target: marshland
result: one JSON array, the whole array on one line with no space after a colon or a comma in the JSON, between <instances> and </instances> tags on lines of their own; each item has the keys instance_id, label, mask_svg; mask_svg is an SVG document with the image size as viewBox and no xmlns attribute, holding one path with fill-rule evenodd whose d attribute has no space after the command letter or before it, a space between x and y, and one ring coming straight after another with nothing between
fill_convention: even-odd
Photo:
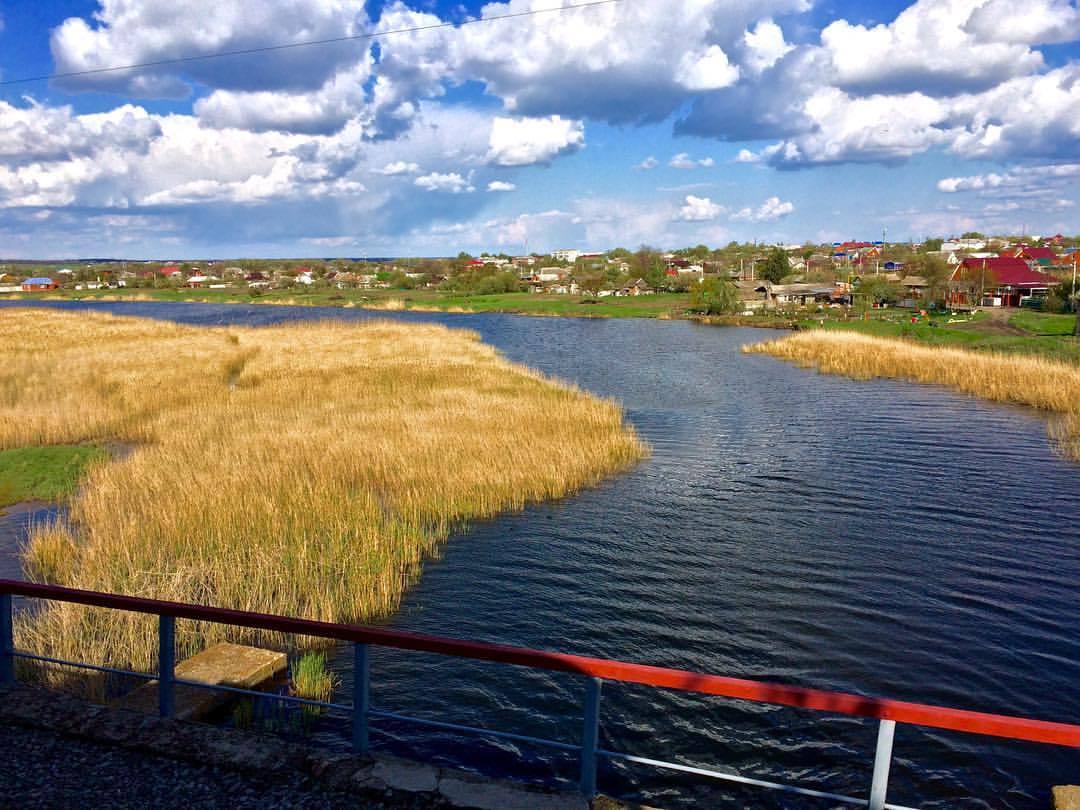
<instances>
[{"instance_id":1,"label":"marshland","mask_svg":"<svg viewBox=\"0 0 1080 810\"><path fill-rule=\"evenodd\" d=\"M871 336L853 332L815 330L745 347L745 351L762 353L815 368L824 373L841 374L862 380L881 377L944 385L970 395L992 401L1026 406L1058 415L1047 427L1059 441L1063 453L1080 462L1080 365L1031 355L1013 355L920 345L912 342Z\"/></svg>"},{"instance_id":2,"label":"marshland","mask_svg":"<svg viewBox=\"0 0 1080 810\"><path fill-rule=\"evenodd\" d=\"M616 405L507 362L473 333L434 325L311 323L260 329L201 329L151 320L25 310L6 312L0 326L0 365L5 396L0 413L0 448L75 445L88 442L121 442L133 448L122 457L90 463L64 520L34 527L25 550L25 571L35 581L336 621L373 621L391 612L425 560L456 527L540 500L559 498L633 464L647 452ZM137 617L57 604L19 625L18 642L44 655L151 670L157 652L153 624ZM182 654L233 635L236 630L186 623L177 638Z\"/></svg>"},{"instance_id":3,"label":"marshland","mask_svg":"<svg viewBox=\"0 0 1080 810\"><path fill-rule=\"evenodd\" d=\"M626 419L651 450L649 457L564 499L540 501L452 531L385 621L395 628L508 643L1039 717L1076 716L1077 642L1063 627L1076 623L1075 585L1080 569L1070 516L1080 508L1079 466L1064 459L1046 432L1054 414L900 380L819 374L741 347L777 338L775 330L710 328L680 321L541 319L501 315L369 314L357 310L146 303L64 305L56 309L138 315L226 332L338 318L349 323L380 320L472 330L509 360L622 404ZM658 740L685 761L727 765L768 779L801 772L803 784L854 793L865 789L866 774L852 764L873 748L872 731L846 721L613 687L604 691L604 735L614 749L655 755ZM575 679L378 650L372 660L373 705L402 713L574 741L580 730L580 685ZM909 728L894 766L895 801L955 806L973 795L1005 797L992 806L1016 807L1076 765L1068 751L992 746L960 735L944 736ZM387 749L520 776L574 775L574 765L543 751L524 752L512 743L433 738L387 722L378 740ZM605 776L608 785L661 806L692 806L716 798L659 775L620 767ZM330 648L326 659L346 694L351 682L351 655Z\"/></svg>"}]
</instances>

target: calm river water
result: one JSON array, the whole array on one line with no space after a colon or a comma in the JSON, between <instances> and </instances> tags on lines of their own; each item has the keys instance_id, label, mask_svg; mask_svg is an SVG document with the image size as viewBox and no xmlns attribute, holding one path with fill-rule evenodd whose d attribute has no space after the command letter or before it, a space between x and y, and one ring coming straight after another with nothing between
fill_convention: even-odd
<instances>
[{"instance_id":1,"label":"calm river water","mask_svg":"<svg viewBox=\"0 0 1080 810\"><path fill-rule=\"evenodd\" d=\"M193 324L267 324L296 319L394 317L472 328L509 357L618 401L654 452L640 467L577 496L484 523L451 540L407 595L393 627L1002 713L1080 723L1080 531L1080 468L1054 455L1040 414L970 399L938 388L887 381L860 382L820 375L738 349L779 333L641 320L542 319L503 315L386 314L334 309L131 303L60 306L166 318ZM876 726L870 722L610 684L603 689L603 747L862 796L868 789ZM372 666L374 705L387 710L576 742L580 733L580 680L430 656L376 651ZM1050 784L1080 783L1080 756L1071 751L899 727L889 801L929 807L1044 808ZM576 778L573 760L526 746L416 734L407 727L379 723L374 744L496 774L514 773L547 778ZM665 806L828 806L639 768L602 766L601 788ZM0 526L9 554L22 517ZM348 655L336 661L348 686ZM0 553L0 570L14 565Z\"/></svg>"}]
</instances>

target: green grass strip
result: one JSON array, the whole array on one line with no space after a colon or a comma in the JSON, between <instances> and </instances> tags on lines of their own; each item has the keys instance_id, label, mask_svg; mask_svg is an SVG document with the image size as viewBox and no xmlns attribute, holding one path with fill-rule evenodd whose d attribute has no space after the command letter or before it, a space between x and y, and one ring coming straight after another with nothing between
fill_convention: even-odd
<instances>
[{"instance_id":1,"label":"green grass strip","mask_svg":"<svg viewBox=\"0 0 1080 810\"><path fill-rule=\"evenodd\" d=\"M85 470L89 464L107 457L107 451L97 445L58 445L52 446L18 448L0 451L0 507L31 500L56 501L72 493Z\"/></svg>"}]
</instances>

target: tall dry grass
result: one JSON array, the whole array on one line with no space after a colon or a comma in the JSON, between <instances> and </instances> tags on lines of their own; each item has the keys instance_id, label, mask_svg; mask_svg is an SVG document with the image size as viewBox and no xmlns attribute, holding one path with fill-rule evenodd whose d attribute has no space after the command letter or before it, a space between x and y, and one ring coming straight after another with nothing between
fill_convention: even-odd
<instances>
[{"instance_id":1,"label":"tall dry grass","mask_svg":"<svg viewBox=\"0 0 1080 810\"><path fill-rule=\"evenodd\" d=\"M392 612L409 582L455 526L544 499L559 498L639 460L646 451L617 406L506 361L469 331L381 322L358 325L324 323L253 329L205 329L134 318L30 310L6 312L0 323L0 447L110 439L135 444L134 452L93 468L72 503L67 523L36 529L25 558L28 576L75 587L338 621L368 621ZM156 659L153 624L140 617L55 603L18 627L18 644L42 654L141 669L152 668ZM176 631L184 655L217 640L268 641L266 637L219 626L180 622Z\"/></svg>"},{"instance_id":2,"label":"tall dry grass","mask_svg":"<svg viewBox=\"0 0 1080 810\"><path fill-rule=\"evenodd\" d=\"M1080 367L1039 357L986 353L954 348L924 346L905 341L869 336L852 332L816 330L798 333L781 339L744 347L744 351L764 353L827 373L844 375L859 379L882 377L945 385L969 394L990 400L1023 405L1059 414L1048 426L1051 434L1067 457L1080 461Z\"/></svg>"}]
</instances>

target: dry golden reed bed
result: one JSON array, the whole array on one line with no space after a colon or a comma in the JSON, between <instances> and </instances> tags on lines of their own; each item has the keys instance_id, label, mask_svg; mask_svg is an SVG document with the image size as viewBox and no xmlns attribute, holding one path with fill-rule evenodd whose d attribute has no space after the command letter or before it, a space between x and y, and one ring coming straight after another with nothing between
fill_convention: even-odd
<instances>
[{"instance_id":1,"label":"dry golden reed bed","mask_svg":"<svg viewBox=\"0 0 1080 810\"><path fill-rule=\"evenodd\" d=\"M875 337L851 332L817 330L798 333L778 340L744 347L744 351L765 353L828 373L844 375L859 379L883 377L946 385L968 394L995 401L1024 405L1061 415L1050 423L1050 431L1068 457L1080 461L1080 367L1037 357L975 352L963 349L923 346L906 341Z\"/></svg>"},{"instance_id":2,"label":"dry golden reed bed","mask_svg":"<svg viewBox=\"0 0 1080 810\"><path fill-rule=\"evenodd\" d=\"M267 328L200 328L110 315L7 310L0 321L0 448L100 440L131 443L132 453L92 468L70 509L70 524L36 528L24 561L32 578L83 588L336 621L367 621L392 612L420 565L456 525L544 499L558 498L632 464L647 452L617 406L506 361L471 332L419 325L318 323ZM147 670L156 662L154 623L131 615L58 604L18 627L18 643L43 654ZM213 640L256 638L227 628L178 622L179 652L186 654Z\"/></svg>"}]
</instances>

